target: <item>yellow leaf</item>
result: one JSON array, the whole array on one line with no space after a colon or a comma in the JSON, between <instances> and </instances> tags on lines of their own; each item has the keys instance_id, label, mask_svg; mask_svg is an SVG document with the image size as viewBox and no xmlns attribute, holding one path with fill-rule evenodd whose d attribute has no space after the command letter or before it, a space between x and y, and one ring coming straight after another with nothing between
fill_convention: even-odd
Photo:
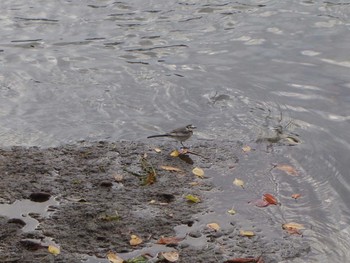
<instances>
[{"instance_id":1,"label":"yellow leaf","mask_svg":"<svg viewBox=\"0 0 350 263\"><path fill-rule=\"evenodd\" d=\"M154 148L154 151L158 153L160 153L162 150L159 148Z\"/></svg>"},{"instance_id":2,"label":"yellow leaf","mask_svg":"<svg viewBox=\"0 0 350 263\"><path fill-rule=\"evenodd\" d=\"M174 157L178 157L180 154L178 150L173 150L175 151L171 152L170 156Z\"/></svg>"},{"instance_id":3,"label":"yellow leaf","mask_svg":"<svg viewBox=\"0 0 350 263\"><path fill-rule=\"evenodd\" d=\"M207 227L211 229L216 231L220 230L220 228L219 224L215 223L209 223L211 224L207 224Z\"/></svg>"},{"instance_id":4,"label":"yellow leaf","mask_svg":"<svg viewBox=\"0 0 350 263\"><path fill-rule=\"evenodd\" d=\"M286 228L290 228L299 229L297 230L305 229L304 225L298 223L292 222L284 224L283 223L283 227Z\"/></svg>"},{"instance_id":5,"label":"yellow leaf","mask_svg":"<svg viewBox=\"0 0 350 263\"><path fill-rule=\"evenodd\" d=\"M141 238L136 235L131 235L131 238L129 242L130 242L130 245L135 246L141 244L143 241Z\"/></svg>"},{"instance_id":6,"label":"yellow leaf","mask_svg":"<svg viewBox=\"0 0 350 263\"><path fill-rule=\"evenodd\" d=\"M58 247L51 245L49 245L48 248L49 253L50 253L56 256L56 255L60 254L60 249Z\"/></svg>"},{"instance_id":7,"label":"yellow leaf","mask_svg":"<svg viewBox=\"0 0 350 263\"><path fill-rule=\"evenodd\" d=\"M169 252L162 252L162 255L167 261L172 262L176 262L179 258L179 253L176 251L171 251Z\"/></svg>"},{"instance_id":8,"label":"yellow leaf","mask_svg":"<svg viewBox=\"0 0 350 263\"><path fill-rule=\"evenodd\" d=\"M204 173L203 169L199 168L200 167L195 167L192 171L192 173L200 178L203 178L204 177Z\"/></svg>"},{"instance_id":9,"label":"yellow leaf","mask_svg":"<svg viewBox=\"0 0 350 263\"><path fill-rule=\"evenodd\" d=\"M110 262L111 263L122 263L125 261L117 255L112 252L108 252L107 257Z\"/></svg>"},{"instance_id":10,"label":"yellow leaf","mask_svg":"<svg viewBox=\"0 0 350 263\"><path fill-rule=\"evenodd\" d=\"M243 188L244 188L244 181L240 179L235 178L235 181L234 179L233 184L237 185L235 186L239 186Z\"/></svg>"},{"instance_id":11,"label":"yellow leaf","mask_svg":"<svg viewBox=\"0 0 350 263\"><path fill-rule=\"evenodd\" d=\"M285 172L290 175L294 176L298 176L299 175L297 171L296 172L295 168L289 165L285 164L280 164L276 166L276 168Z\"/></svg>"},{"instance_id":12,"label":"yellow leaf","mask_svg":"<svg viewBox=\"0 0 350 263\"><path fill-rule=\"evenodd\" d=\"M255 236L254 232L253 231L245 230L240 230L240 235L242 236L251 237Z\"/></svg>"},{"instance_id":13,"label":"yellow leaf","mask_svg":"<svg viewBox=\"0 0 350 263\"><path fill-rule=\"evenodd\" d=\"M199 197L192 195L188 194L190 195L186 195L185 198L189 201L195 203L199 203L201 201Z\"/></svg>"},{"instance_id":14,"label":"yellow leaf","mask_svg":"<svg viewBox=\"0 0 350 263\"><path fill-rule=\"evenodd\" d=\"M231 209L227 211L229 214L233 215L237 212L233 209Z\"/></svg>"},{"instance_id":15,"label":"yellow leaf","mask_svg":"<svg viewBox=\"0 0 350 263\"><path fill-rule=\"evenodd\" d=\"M193 181L194 182L190 182L189 185L192 186L198 186L199 184L199 182Z\"/></svg>"},{"instance_id":16,"label":"yellow leaf","mask_svg":"<svg viewBox=\"0 0 350 263\"><path fill-rule=\"evenodd\" d=\"M242 147L243 152L245 152L246 153L251 151L251 147L247 145Z\"/></svg>"},{"instance_id":17,"label":"yellow leaf","mask_svg":"<svg viewBox=\"0 0 350 263\"><path fill-rule=\"evenodd\" d=\"M298 223L292 222L289 223L284 224L283 223L282 228L285 230L290 234L296 234L301 235L300 229L301 230L305 229L304 225Z\"/></svg>"},{"instance_id":18,"label":"yellow leaf","mask_svg":"<svg viewBox=\"0 0 350 263\"><path fill-rule=\"evenodd\" d=\"M170 166L160 166L161 168L167 171L176 172L181 172L183 171L179 168L174 167Z\"/></svg>"}]
</instances>

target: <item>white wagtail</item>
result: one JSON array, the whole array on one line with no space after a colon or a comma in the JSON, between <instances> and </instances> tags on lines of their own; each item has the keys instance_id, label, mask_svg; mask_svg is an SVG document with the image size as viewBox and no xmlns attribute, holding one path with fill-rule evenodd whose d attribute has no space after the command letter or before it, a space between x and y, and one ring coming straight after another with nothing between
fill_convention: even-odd
<instances>
[{"instance_id":1,"label":"white wagtail","mask_svg":"<svg viewBox=\"0 0 350 263\"><path fill-rule=\"evenodd\" d=\"M165 137L169 137L174 139L178 141L180 141L181 144L184 148L183 142L190 138L192 136L193 132L193 131L196 127L191 124L184 127L178 128L168 133L164 134L148 136L147 138Z\"/></svg>"}]
</instances>

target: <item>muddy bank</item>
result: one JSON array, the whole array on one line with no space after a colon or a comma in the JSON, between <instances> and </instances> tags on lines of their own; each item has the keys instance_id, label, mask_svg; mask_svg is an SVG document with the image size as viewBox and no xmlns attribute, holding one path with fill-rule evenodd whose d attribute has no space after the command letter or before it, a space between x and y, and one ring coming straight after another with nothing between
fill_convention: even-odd
<instances>
[{"instance_id":1,"label":"muddy bank","mask_svg":"<svg viewBox=\"0 0 350 263\"><path fill-rule=\"evenodd\" d=\"M184 240L177 244L153 246L162 236L171 237L176 235L174 228L182 225L191 228L198 220L198 214L211 210L205 192L215 191L215 187L208 178L201 179L191 173L192 169L197 166L205 168L220 164L225 165L238 164L239 160L232 145L223 146L218 152L216 146L208 143L196 146L193 151L207 158L191 154L185 159L168 155L173 149L171 145L162 145L162 152L155 152L153 148L145 144L129 142L110 143L106 142L88 143L82 142L78 144L46 149L14 147L0 150L0 202L3 206L13 204L17 200L33 200L25 206L33 206L37 203L51 202L45 213L35 212L23 214L19 216L6 216L0 211L0 262L105 262L107 253L111 251L127 258L145 253L149 254L149 262L157 262L157 252L177 250L180 256L178 262L222 262L234 257L262 256L265 262L280 262L307 254L310 247L299 237L285 236L278 240L268 240L258 235L251 238L242 238L239 234L239 229L233 216L229 229L214 231L204 227L199 231L190 232L183 236ZM49 253L46 246L51 244L61 248L60 254L55 256ZM136 235L144 241L139 245L132 247L129 243L131 235ZM191 203L184 197L189 194L201 197L201 203ZM28 218L36 221L37 225L31 229L26 229ZM180 168L183 172L176 172L160 167L165 165ZM195 240L204 237L206 244L200 247ZM150 171L155 171L155 177L150 175Z\"/></svg>"}]
</instances>

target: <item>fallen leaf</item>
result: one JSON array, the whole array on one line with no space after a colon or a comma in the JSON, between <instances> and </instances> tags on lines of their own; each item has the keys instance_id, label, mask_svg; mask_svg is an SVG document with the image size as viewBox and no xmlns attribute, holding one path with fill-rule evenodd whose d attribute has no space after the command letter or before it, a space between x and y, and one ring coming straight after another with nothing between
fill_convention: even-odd
<instances>
[{"instance_id":1,"label":"fallen leaf","mask_svg":"<svg viewBox=\"0 0 350 263\"><path fill-rule=\"evenodd\" d=\"M240 230L240 235L242 236L251 237L255 236L254 232L253 231L245 230Z\"/></svg>"},{"instance_id":2,"label":"fallen leaf","mask_svg":"<svg viewBox=\"0 0 350 263\"><path fill-rule=\"evenodd\" d=\"M131 235L131 237L130 242L129 240L130 245L135 246L141 244L143 241L141 238L136 235Z\"/></svg>"},{"instance_id":3,"label":"fallen leaf","mask_svg":"<svg viewBox=\"0 0 350 263\"><path fill-rule=\"evenodd\" d=\"M242 147L243 152L245 152L246 153L251 151L251 147L247 145Z\"/></svg>"},{"instance_id":4,"label":"fallen leaf","mask_svg":"<svg viewBox=\"0 0 350 263\"><path fill-rule=\"evenodd\" d=\"M244 181L240 179L235 178L235 180L233 182L234 185L239 186L243 188L244 188Z\"/></svg>"},{"instance_id":5,"label":"fallen leaf","mask_svg":"<svg viewBox=\"0 0 350 263\"><path fill-rule=\"evenodd\" d=\"M288 174L293 176L297 176L299 175L297 171L296 172L295 168L289 165L285 164L280 164L276 166L276 168L287 173Z\"/></svg>"},{"instance_id":6,"label":"fallen leaf","mask_svg":"<svg viewBox=\"0 0 350 263\"><path fill-rule=\"evenodd\" d=\"M56 256L56 255L60 254L60 248L57 247L52 245L49 245L48 248L49 253L50 253Z\"/></svg>"},{"instance_id":7,"label":"fallen leaf","mask_svg":"<svg viewBox=\"0 0 350 263\"><path fill-rule=\"evenodd\" d=\"M191 202L195 203L199 203L201 201L199 197L189 194L185 196L186 199Z\"/></svg>"},{"instance_id":8,"label":"fallen leaf","mask_svg":"<svg viewBox=\"0 0 350 263\"><path fill-rule=\"evenodd\" d=\"M123 179L123 175L119 174L115 174L114 176L114 180L119 183L123 181L124 177Z\"/></svg>"},{"instance_id":9,"label":"fallen leaf","mask_svg":"<svg viewBox=\"0 0 350 263\"><path fill-rule=\"evenodd\" d=\"M174 157L178 157L180 154L178 150L174 150L174 151L170 153L170 156Z\"/></svg>"},{"instance_id":10,"label":"fallen leaf","mask_svg":"<svg viewBox=\"0 0 350 263\"><path fill-rule=\"evenodd\" d=\"M176 251L171 251L169 252L162 252L162 255L167 261L172 262L176 262L179 258L179 253Z\"/></svg>"},{"instance_id":11,"label":"fallen leaf","mask_svg":"<svg viewBox=\"0 0 350 263\"><path fill-rule=\"evenodd\" d=\"M154 151L158 153L160 153L162 150L159 148L154 148Z\"/></svg>"},{"instance_id":12,"label":"fallen leaf","mask_svg":"<svg viewBox=\"0 0 350 263\"><path fill-rule=\"evenodd\" d=\"M301 194L292 194L292 196L291 197L295 199L297 199L301 197Z\"/></svg>"},{"instance_id":13,"label":"fallen leaf","mask_svg":"<svg viewBox=\"0 0 350 263\"><path fill-rule=\"evenodd\" d=\"M207 227L213 230L218 231L220 230L220 225L216 223L211 223L207 224Z\"/></svg>"},{"instance_id":14,"label":"fallen leaf","mask_svg":"<svg viewBox=\"0 0 350 263\"><path fill-rule=\"evenodd\" d=\"M176 172L182 172L184 171L179 168L174 167L170 166L160 166L161 168L167 171Z\"/></svg>"},{"instance_id":15,"label":"fallen leaf","mask_svg":"<svg viewBox=\"0 0 350 263\"><path fill-rule=\"evenodd\" d=\"M265 193L263 196L264 200L268 202L269 204L273 205L277 205L278 203L277 199L272 195L268 193Z\"/></svg>"},{"instance_id":16,"label":"fallen leaf","mask_svg":"<svg viewBox=\"0 0 350 263\"><path fill-rule=\"evenodd\" d=\"M193 181L195 182L190 182L189 185L194 186L198 186L199 184L199 182Z\"/></svg>"},{"instance_id":17,"label":"fallen leaf","mask_svg":"<svg viewBox=\"0 0 350 263\"><path fill-rule=\"evenodd\" d=\"M260 207L265 207L269 205L269 203L264 199L258 199L249 203L253 203L255 206Z\"/></svg>"},{"instance_id":18,"label":"fallen leaf","mask_svg":"<svg viewBox=\"0 0 350 263\"><path fill-rule=\"evenodd\" d=\"M175 245L177 244L185 238L171 237L161 237L157 242L157 244L166 245L172 244Z\"/></svg>"},{"instance_id":19,"label":"fallen leaf","mask_svg":"<svg viewBox=\"0 0 350 263\"><path fill-rule=\"evenodd\" d=\"M110 263L122 263L125 261L117 255L112 252L108 252L107 255L107 259L108 259Z\"/></svg>"},{"instance_id":20,"label":"fallen leaf","mask_svg":"<svg viewBox=\"0 0 350 263\"><path fill-rule=\"evenodd\" d=\"M290 234L296 234L301 235L300 229L301 230L305 229L304 225L298 223L292 222L289 223L284 224L283 223L282 228L285 230Z\"/></svg>"},{"instance_id":21,"label":"fallen leaf","mask_svg":"<svg viewBox=\"0 0 350 263\"><path fill-rule=\"evenodd\" d=\"M193 174L200 178L203 178L204 177L204 173L203 169L199 168L200 167L195 167L192 171Z\"/></svg>"},{"instance_id":22,"label":"fallen leaf","mask_svg":"<svg viewBox=\"0 0 350 263\"><path fill-rule=\"evenodd\" d=\"M236 211L233 209L231 209L227 211L228 213L232 215L236 214Z\"/></svg>"}]
</instances>

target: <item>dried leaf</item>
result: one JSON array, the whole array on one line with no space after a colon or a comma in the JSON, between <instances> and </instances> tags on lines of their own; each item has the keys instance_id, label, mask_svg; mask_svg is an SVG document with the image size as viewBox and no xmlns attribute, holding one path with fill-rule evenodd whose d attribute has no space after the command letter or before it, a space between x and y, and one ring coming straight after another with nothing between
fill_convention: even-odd
<instances>
[{"instance_id":1,"label":"dried leaf","mask_svg":"<svg viewBox=\"0 0 350 263\"><path fill-rule=\"evenodd\" d=\"M162 150L159 148L154 148L154 150L156 153L160 153Z\"/></svg>"},{"instance_id":2,"label":"dried leaf","mask_svg":"<svg viewBox=\"0 0 350 263\"><path fill-rule=\"evenodd\" d=\"M60 248L57 247L52 245L49 245L48 248L49 253L50 253L56 256L56 255L60 254Z\"/></svg>"},{"instance_id":3,"label":"dried leaf","mask_svg":"<svg viewBox=\"0 0 350 263\"><path fill-rule=\"evenodd\" d=\"M173 150L175 151L171 152L170 156L174 157L178 157L180 154L178 150Z\"/></svg>"},{"instance_id":4,"label":"dried leaf","mask_svg":"<svg viewBox=\"0 0 350 263\"><path fill-rule=\"evenodd\" d=\"M220 230L220 225L216 223L211 223L207 224L207 227L213 230L218 231Z\"/></svg>"},{"instance_id":5,"label":"dried leaf","mask_svg":"<svg viewBox=\"0 0 350 263\"><path fill-rule=\"evenodd\" d=\"M179 253L176 251L171 251L169 252L162 252L162 255L167 261L172 262L176 262L179 258Z\"/></svg>"},{"instance_id":6,"label":"dried leaf","mask_svg":"<svg viewBox=\"0 0 350 263\"><path fill-rule=\"evenodd\" d=\"M146 185L150 185L156 182L156 176L154 172L149 172L145 178L143 184Z\"/></svg>"},{"instance_id":7,"label":"dried leaf","mask_svg":"<svg viewBox=\"0 0 350 263\"><path fill-rule=\"evenodd\" d=\"M247 145L242 147L243 152L245 152L246 153L251 151L251 147Z\"/></svg>"},{"instance_id":8,"label":"dried leaf","mask_svg":"<svg viewBox=\"0 0 350 263\"><path fill-rule=\"evenodd\" d=\"M110 262L111 263L122 263L125 261L117 255L112 252L108 252L107 254L107 258Z\"/></svg>"},{"instance_id":9,"label":"dried leaf","mask_svg":"<svg viewBox=\"0 0 350 263\"><path fill-rule=\"evenodd\" d=\"M123 179L123 175L119 174L115 174L114 176L114 180L119 183L123 181L124 177Z\"/></svg>"},{"instance_id":10,"label":"dried leaf","mask_svg":"<svg viewBox=\"0 0 350 263\"><path fill-rule=\"evenodd\" d=\"M293 222L291 222L289 223L284 224L283 223L282 228L285 230L290 234L296 234L301 235L300 229L301 230L305 229L305 227L301 224Z\"/></svg>"},{"instance_id":11,"label":"dried leaf","mask_svg":"<svg viewBox=\"0 0 350 263\"><path fill-rule=\"evenodd\" d=\"M253 203L255 206L260 207L265 207L269 205L269 203L264 199L257 199L257 200L250 202Z\"/></svg>"},{"instance_id":12,"label":"dried leaf","mask_svg":"<svg viewBox=\"0 0 350 263\"><path fill-rule=\"evenodd\" d=\"M292 194L292 196L291 197L295 199L297 199L301 197L301 194L297 193L298 194Z\"/></svg>"},{"instance_id":13,"label":"dried leaf","mask_svg":"<svg viewBox=\"0 0 350 263\"><path fill-rule=\"evenodd\" d=\"M204 173L203 169L199 168L200 167L195 167L192 171L193 174L200 178L203 178L204 177Z\"/></svg>"},{"instance_id":14,"label":"dried leaf","mask_svg":"<svg viewBox=\"0 0 350 263\"><path fill-rule=\"evenodd\" d=\"M287 173L288 174L294 176L299 176L299 175L295 168L289 165L285 164L280 164L276 166L276 168Z\"/></svg>"},{"instance_id":15,"label":"dried leaf","mask_svg":"<svg viewBox=\"0 0 350 263\"><path fill-rule=\"evenodd\" d=\"M199 184L199 182L193 181L195 182L190 182L189 185L194 186L198 186Z\"/></svg>"},{"instance_id":16,"label":"dried leaf","mask_svg":"<svg viewBox=\"0 0 350 263\"><path fill-rule=\"evenodd\" d=\"M143 241L141 238L136 235L131 235L131 237L130 242L129 240L130 245L135 246L141 244Z\"/></svg>"},{"instance_id":17,"label":"dried leaf","mask_svg":"<svg viewBox=\"0 0 350 263\"><path fill-rule=\"evenodd\" d=\"M236 214L236 211L233 209L231 209L226 212L232 215Z\"/></svg>"},{"instance_id":18,"label":"dried leaf","mask_svg":"<svg viewBox=\"0 0 350 263\"><path fill-rule=\"evenodd\" d=\"M160 166L161 168L167 171L176 172L182 172L184 171L179 168L170 166Z\"/></svg>"},{"instance_id":19,"label":"dried leaf","mask_svg":"<svg viewBox=\"0 0 350 263\"><path fill-rule=\"evenodd\" d=\"M273 205L277 205L278 203L277 199L272 195L268 193L265 193L263 196L264 200L268 202L269 204Z\"/></svg>"},{"instance_id":20,"label":"dried leaf","mask_svg":"<svg viewBox=\"0 0 350 263\"><path fill-rule=\"evenodd\" d=\"M251 237L255 236L254 232L253 231L245 230L240 230L240 235L242 236Z\"/></svg>"},{"instance_id":21,"label":"dried leaf","mask_svg":"<svg viewBox=\"0 0 350 263\"><path fill-rule=\"evenodd\" d=\"M157 242L157 244L166 245L172 244L175 245L177 244L185 238L171 237L161 237Z\"/></svg>"},{"instance_id":22,"label":"dried leaf","mask_svg":"<svg viewBox=\"0 0 350 263\"><path fill-rule=\"evenodd\" d=\"M235 180L233 182L234 185L239 186L243 188L244 188L244 181L240 179L235 178Z\"/></svg>"},{"instance_id":23,"label":"dried leaf","mask_svg":"<svg viewBox=\"0 0 350 263\"><path fill-rule=\"evenodd\" d=\"M195 203L199 203L201 201L199 197L198 196L194 196L194 195L189 194L185 196L186 199L191 202Z\"/></svg>"}]
</instances>

